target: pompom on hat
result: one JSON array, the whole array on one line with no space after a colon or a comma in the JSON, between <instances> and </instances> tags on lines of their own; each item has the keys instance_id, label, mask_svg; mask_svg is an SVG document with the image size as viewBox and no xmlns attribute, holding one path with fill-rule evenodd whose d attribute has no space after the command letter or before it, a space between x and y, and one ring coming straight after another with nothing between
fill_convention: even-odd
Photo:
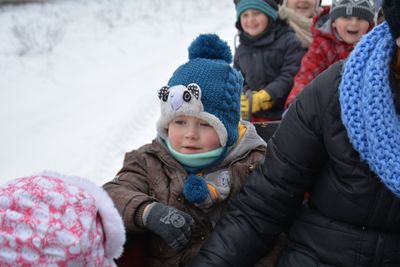
<instances>
[{"instance_id":1,"label":"pompom on hat","mask_svg":"<svg viewBox=\"0 0 400 267\"><path fill-rule=\"evenodd\" d=\"M383 12L385 19L389 25L390 30L395 40L396 38L397 40L397 44L400 45L400 39L399 41L400 35L400 0L384 0L382 6Z\"/></svg>"},{"instance_id":2,"label":"pompom on hat","mask_svg":"<svg viewBox=\"0 0 400 267\"><path fill-rule=\"evenodd\" d=\"M332 0L332 6L330 12L330 18L333 23L337 18L341 17L345 17L354 16L365 20L372 24L374 23L375 9L373 0Z\"/></svg>"},{"instance_id":3,"label":"pompom on hat","mask_svg":"<svg viewBox=\"0 0 400 267\"><path fill-rule=\"evenodd\" d=\"M125 240L125 232L122 220L112 201L102 188L83 178L71 176L65 176L50 172L43 172L42 174L15 179L0 187L0 266L92 266L101 267L116 266L113 259L119 257L122 253Z\"/></svg>"},{"instance_id":4,"label":"pompom on hat","mask_svg":"<svg viewBox=\"0 0 400 267\"><path fill-rule=\"evenodd\" d=\"M236 70L231 67L232 59L232 53L227 43L219 38L217 34L201 34L192 42L188 49L189 55L189 61L179 67L173 74L169 81L167 86L162 87L158 92L161 104L161 115L157 123L157 132L165 141L168 137L168 125L176 116L193 116L208 122L216 131L220 140L221 146L229 146L234 144L238 138L238 125L240 118L240 95L243 84L243 76Z\"/></svg>"}]
</instances>

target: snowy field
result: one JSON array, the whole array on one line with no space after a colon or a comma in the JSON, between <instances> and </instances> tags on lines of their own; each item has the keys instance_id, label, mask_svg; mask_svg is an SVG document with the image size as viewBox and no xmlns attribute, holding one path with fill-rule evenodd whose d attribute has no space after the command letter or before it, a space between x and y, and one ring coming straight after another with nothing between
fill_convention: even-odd
<instances>
[{"instance_id":1,"label":"snowy field","mask_svg":"<svg viewBox=\"0 0 400 267\"><path fill-rule=\"evenodd\" d=\"M151 141L156 136L155 125L159 112L157 90L166 83L174 70L181 64L187 61L187 47L199 33L214 32L233 45L235 14L233 0L142 0L106 0L88 1L76 0L54 1L50 3L0 7L0 177L0 183L16 177L34 174L44 170L51 170L66 174L86 177L101 185L112 178L122 165L124 153Z\"/></svg>"}]
</instances>

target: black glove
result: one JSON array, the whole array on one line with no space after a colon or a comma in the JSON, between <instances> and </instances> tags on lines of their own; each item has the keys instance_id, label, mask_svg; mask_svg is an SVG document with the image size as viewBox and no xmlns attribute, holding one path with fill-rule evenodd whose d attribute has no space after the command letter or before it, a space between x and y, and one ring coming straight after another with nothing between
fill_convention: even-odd
<instances>
[{"instance_id":1,"label":"black glove","mask_svg":"<svg viewBox=\"0 0 400 267\"><path fill-rule=\"evenodd\" d=\"M194 225L194 221L192 217L188 214L184 212L174 208L161 203L152 203L143 219L144 226L151 231L159 236L172 248L176 250L182 249L189 243L191 235L191 229Z\"/></svg>"}]
</instances>

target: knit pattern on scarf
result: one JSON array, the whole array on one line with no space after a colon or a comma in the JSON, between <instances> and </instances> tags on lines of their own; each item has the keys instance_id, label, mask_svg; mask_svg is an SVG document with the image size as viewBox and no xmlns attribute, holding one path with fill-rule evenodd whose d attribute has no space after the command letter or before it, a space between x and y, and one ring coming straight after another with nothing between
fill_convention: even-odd
<instances>
[{"instance_id":1,"label":"knit pattern on scarf","mask_svg":"<svg viewBox=\"0 0 400 267\"><path fill-rule=\"evenodd\" d=\"M390 33L389 25L385 22L374 28L371 32L364 36L350 55L344 69L339 89L339 99L341 107L341 116L349 138L355 150L359 152L361 160L366 161L373 172L377 174L388 189L392 191L396 196L400 198L400 116L396 112L389 80L390 62L395 50L395 41Z\"/></svg>"}]
</instances>

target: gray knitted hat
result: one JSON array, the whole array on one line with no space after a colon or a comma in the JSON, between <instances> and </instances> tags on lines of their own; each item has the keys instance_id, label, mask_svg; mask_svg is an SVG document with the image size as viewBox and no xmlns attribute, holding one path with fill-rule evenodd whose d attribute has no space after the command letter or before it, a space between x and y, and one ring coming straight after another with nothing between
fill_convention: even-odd
<instances>
[{"instance_id":1,"label":"gray knitted hat","mask_svg":"<svg viewBox=\"0 0 400 267\"><path fill-rule=\"evenodd\" d=\"M332 0L332 5L330 13L330 17L332 22L336 20L339 17L345 17L354 16L365 20L372 24L374 20L374 14L375 10L374 8L374 4L372 0Z\"/></svg>"}]
</instances>

